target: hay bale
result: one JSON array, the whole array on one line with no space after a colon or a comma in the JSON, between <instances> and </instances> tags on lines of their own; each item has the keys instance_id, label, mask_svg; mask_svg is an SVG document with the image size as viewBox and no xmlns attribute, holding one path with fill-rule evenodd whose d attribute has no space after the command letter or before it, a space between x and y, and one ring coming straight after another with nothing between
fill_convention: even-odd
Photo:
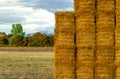
<instances>
[{"instance_id":1,"label":"hay bale","mask_svg":"<svg viewBox=\"0 0 120 79\"><path fill-rule=\"evenodd\" d=\"M95 45L95 33L88 33L90 32L86 33L85 32L83 33L76 33L76 46L79 51L79 48L84 47L93 47L94 49Z\"/></svg>"},{"instance_id":2,"label":"hay bale","mask_svg":"<svg viewBox=\"0 0 120 79\"><path fill-rule=\"evenodd\" d=\"M97 18L96 19L97 23L96 24L97 28L96 31L99 32L114 32L115 24L115 20L114 16L115 18L115 13L108 14L104 13L97 13Z\"/></svg>"},{"instance_id":3,"label":"hay bale","mask_svg":"<svg viewBox=\"0 0 120 79\"><path fill-rule=\"evenodd\" d=\"M78 49L77 52L77 67L79 68L81 66L87 66L90 67L88 66L93 67L94 65L94 48L83 47L82 49L82 47Z\"/></svg>"},{"instance_id":4,"label":"hay bale","mask_svg":"<svg viewBox=\"0 0 120 79\"><path fill-rule=\"evenodd\" d=\"M96 26L96 45L98 49L100 46L100 51L102 46L103 51L104 49L103 53L105 51L109 53L110 51L108 50L112 49L110 48L115 46L115 39L114 41L115 37L115 17L114 19L115 15L115 0L106 0L100 1L102 0L97 0L97 11ZM107 47L107 49L105 48L103 47ZM114 51L114 49L112 50ZM112 53L114 54L114 52Z\"/></svg>"},{"instance_id":5,"label":"hay bale","mask_svg":"<svg viewBox=\"0 0 120 79\"><path fill-rule=\"evenodd\" d=\"M97 13L101 13L101 14L105 13L114 12L115 10L115 0L104 0L100 1L102 0L97 0Z\"/></svg>"},{"instance_id":6,"label":"hay bale","mask_svg":"<svg viewBox=\"0 0 120 79\"><path fill-rule=\"evenodd\" d=\"M115 66L114 62L115 58L115 47L114 49L115 43L115 17L114 19L115 15L115 0L106 0L100 1L102 0L97 0L97 10L96 25L96 54L95 52L96 57L95 74L96 72L95 77L97 79L114 79L115 77Z\"/></svg>"},{"instance_id":7,"label":"hay bale","mask_svg":"<svg viewBox=\"0 0 120 79\"><path fill-rule=\"evenodd\" d=\"M55 54L56 59L55 59L55 65L59 65L59 64L74 65L76 63L74 62L75 60L74 60L74 57L75 56L74 53L70 53L69 55L67 51L63 53L61 53L58 51L57 54ZM59 63L58 61L60 61ZM64 60L67 59L67 60ZM64 57L65 57L65 58ZM63 58L64 58L64 59ZM70 62L71 62L71 63Z\"/></svg>"},{"instance_id":8,"label":"hay bale","mask_svg":"<svg viewBox=\"0 0 120 79\"><path fill-rule=\"evenodd\" d=\"M78 46L77 48L78 50L78 47L84 47L82 46L86 47L87 45L87 47L92 46L94 47L95 45L95 27L96 29L95 24L95 0L88 0L90 1L86 0L74 0L75 2L75 9L76 23L76 45Z\"/></svg>"},{"instance_id":9,"label":"hay bale","mask_svg":"<svg viewBox=\"0 0 120 79\"><path fill-rule=\"evenodd\" d=\"M75 49L74 38L75 30L74 13L72 12L57 12L55 13L56 19L55 35L54 39L55 38L54 44L55 43L54 47L55 57L55 76L54 74L55 79L74 79L75 77Z\"/></svg>"},{"instance_id":10,"label":"hay bale","mask_svg":"<svg viewBox=\"0 0 120 79\"><path fill-rule=\"evenodd\" d=\"M114 19L115 15L115 1L113 0L106 0L100 1L102 0L97 0L97 16L96 20L97 24L96 22L97 30L96 28L97 32L106 32L104 31L109 32L114 32L115 24L115 17Z\"/></svg>"},{"instance_id":11,"label":"hay bale","mask_svg":"<svg viewBox=\"0 0 120 79\"><path fill-rule=\"evenodd\" d=\"M115 53L115 48L113 47L97 47L96 50L96 64L99 65L114 65L115 56L114 51Z\"/></svg>"},{"instance_id":12,"label":"hay bale","mask_svg":"<svg viewBox=\"0 0 120 79\"><path fill-rule=\"evenodd\" d=\"M95 16L94 15L90 15L89 12L87 16L85 15L86 16L82 15L76 17L76 26L77 24L76 29L76 33L79 32L85 32L86 30L90 32L95 32L95 28L97 28L93 26L95 26Z\"/></svg>"},{"instance_id":13,"label":"hay bale","mask_svg":"<svg viewBox=\"0 0 120 79\"><path fill-rule=\"evenodd\" d=\"M115 44L114 45L115 40L114 42L115 36L114 34L116 33L110 32L97 32L96 35L96 46L100 47L99 46L101 47L102 45L103 47L106 46L114 46Z\"/></svg>"},{"instance_id":14,"label":"hay bale","mask_svg":"<svg viewBox=\"0 0 120 79\"><path fill-rule=\"evenodd\" d=\"M75 12L75 16L84 15L84 16L87 15L88 17L88 13L90 15L94 15L95 11L95 0L74 0L74 2L75 8L74 6Z\"/></svg>"},{"instance_id":15,"label":"hay bale","mask_svg":"<svg viewBox=\"0 0 120 79\"><path fill-rule=\"evenodd\" d=\"M111 65L113 66L109 65L102 65L104 66L99 65L97 67L96 65L95 75L95 79L114 79L115 77L115 66Z\"/></svg>"},{"instance_id":16,"label":"hay bale","mask_svg":"<svg viewBox=\"0 0 120 79\"><path fill-rule=\"evenodd\" d=\"M94 67L80 66L82 67L79 67L76 71L76 79L94 79L94 70L93 72L94 68Z\"/></svg>"},{"instance_id":17,"label":"hay bale","mask_svg":"<svg viewBox=\"0 0 120 79\"><path fill-rule=\"evenodd\" d=\"M103 13L97 13L96 23L97 21L96 25L97 27L96 31L99 32L114 32L115 28L115 17L114 19L115 15L116 14L108 14L110 15Z\"/></svg>"},{"instance_id":18,"label":"hay bale","mask_svg":"<svg viewBox=\"0 0 120 79\"><path fill-rule=\"evenodd\" d=\"M53 79L75 79L75 77L73 76L75 73L76 72L72 70L74 70L74 67L70 65L68 66L69 65L60 64L62 65L58 64L57 64L54 71L55 71L55 78Z\"/></svg>"},{"instance_id":19,"label":"hay bale","mask_svg":"<svg viewBox=\"0 0 120 79\"><path fill-rule=\"evenodd\" d=\"M93 75L94 69L93 70L94 64L94 59L95 43L95 27L96 29L95 24L95 0L74 0L75 4L75 8L76 24L76 39L77 55L77 65L76 72L77 76L76 79L94 79L94 73ZM91 71L88 71L89 70Z\"/></svg>"},{"instance_id":20,"label":"hay bale","mask_svg":"<svg viewBox=\"0 0 120 79\"><path fill-rule=\"evenodd\" d=\"M114 19L115 15L115 1L113 0L106 0L100 1L102 0L97 0L97 12L96 25L97 27L96 32L97 32L96 36L97 46L114 46L115 32L114 34L115 30L115 17Z\"/></svg>"},{"instance_id":21,"label":"hay bale","mask_svg":"<svg viewBox=\"0 0 120 79\"><path fill-rule=\"evenodd\" d=\"M94 48L83 47L83 49L81 46L81 49L80 47L78 51L77 49L77 59L76 72L76 79L94 79Z\"/></svg>"},{"instance_id":22,"label":"hay bale","mask_svg":"<svg viewBox=\"0 0 120 79\"><path fill-rule=\"evenodd\" d=\"M89 13L88 16L84 16L84 14L82 17L82 15L78 17L76 17L76 42L77 48L80 47L87 47L85 46L90 47L88 46L92 47L90 46L94 47L95 45L95 20L93 15L92 17Z\"/></svg>"}]
</instances>

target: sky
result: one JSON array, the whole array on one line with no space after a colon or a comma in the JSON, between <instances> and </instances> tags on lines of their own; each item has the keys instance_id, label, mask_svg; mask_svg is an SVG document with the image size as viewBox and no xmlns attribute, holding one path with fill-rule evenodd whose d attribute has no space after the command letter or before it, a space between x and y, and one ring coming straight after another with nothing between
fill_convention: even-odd
<instances>
[{"instance_id":1,"label":"sky","mask_svg":"<svg viewBox=\"0 0 120 79\"><path fill-rule=\"evenodd\" d=\"M73 11L73 0L0 0L0 32L6 32L8 34L12 28L12 24L14 24L18 23L22 24L23 28L23 30L24 30L26 34L31 34L37 32L39 32L49 34L54 34L55 20L54 12L55 13L57 11Z\"/></svg>"}]
</instances>

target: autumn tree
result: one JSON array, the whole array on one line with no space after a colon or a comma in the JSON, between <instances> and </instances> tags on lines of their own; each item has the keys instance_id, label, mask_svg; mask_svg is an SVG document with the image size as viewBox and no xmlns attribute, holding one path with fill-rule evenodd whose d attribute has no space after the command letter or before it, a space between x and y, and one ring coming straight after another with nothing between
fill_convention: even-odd
<instances>
[{"instance_id":1,"label":"autumn tree","mask_svg":"<svg viewBox=\"0 0 120 79\"><path fill-rule=\"evenodd\" d=\"M54 35L48 35L46 41L47 39L46 45L52 47L50 46L54 46Z\"/></svg>"},{"instance_id":2,"label":"autumn tree","mask_svg":"<svg viewBox=\"0 0 120 79\"><path fill-rule=\"evenodd\" d=\"M37 32L32 35L30 36L29 34L28 36L24 38L23 43L24 45L22 46L28 46L31 47L29 46L36 47L46 47L50 46L48 47L53 46L54 43L53 38L55 36L52 35L42 34L39 32Z\"/></svg>"},{"instance_id":3,"label":"autumn tree","mask_svg":"<svg viewBox=\"0 0 120 79\"><path fill-rule=\"evenodd\" d=\"M8 43L8 41L7 36L5 32L0 32L0 45L7 45Z\"/></svg>"},{"instance_id":4,"label":"autumn tree","mask_svg":"<svg viewBox=\"0 0 120 79\"><path fill-rule=\"evenodd\" d=\"M27 42L31 44L28 45L34 46L45 47L52 47L54 44L54 36L53 35L41 34L40 32L36 32L36 33L32 35L32 36L27 39L31 41Z\"/></svg>"},{"instance_id":5,"label":"autumn tree","mask_svg":"<svg viewBox=\"0 0 120 79\"><path fill-rule=\"evenodd\" d=\"M24 37L23 41L22 42L22 46L28 46L28 41L29 43L28 37Z\"/></svg>"},{"instance_id":6,"label":"autumn tree","mask_svg":"<svg viewBox=\"0 0 120 79\"><path fill-rule=\"evenodd\" d=\"M13 36L12 39L11 44L12 42L12 46L22 46L22 42L19 36L17 34Z\"/></svg>"},{"instance_id":7,"label":"autumn tree","mask_svg":"<svg viewBox=\"0 0 120 79\"><path fill-rule=\"evenodd\" d=\"M37 33L33 34L32 38L33 42L32 40L32 46L42 46L40 47L45 46L46 42L46 35L44 34L39 33L41 32L35 32Z\"/></svg>"}]
</instances>

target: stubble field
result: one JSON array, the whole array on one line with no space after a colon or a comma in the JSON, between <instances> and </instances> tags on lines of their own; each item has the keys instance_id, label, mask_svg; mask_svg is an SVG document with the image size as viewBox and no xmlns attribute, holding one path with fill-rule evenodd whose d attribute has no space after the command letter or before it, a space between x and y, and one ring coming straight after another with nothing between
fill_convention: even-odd
<instances>
[{"instance_id":1,"label":"stubble field","mask_svg":"<svg viewBox=\"0 0 120 79\"><path fill-rule=\"evenodd\" d=\"M53 79L54 65L54 57L53 48L49 50L48 48L44 48L44 51L42 47L42 49L37 48L33 49L35 48L22 48L22 50L19 49L21 48L16 48L16 51L15 48L6 49L6 51L4 48L0 48L0 79ZM31 50L32 49L34 50Z\"/></svg>"}]
</instances>

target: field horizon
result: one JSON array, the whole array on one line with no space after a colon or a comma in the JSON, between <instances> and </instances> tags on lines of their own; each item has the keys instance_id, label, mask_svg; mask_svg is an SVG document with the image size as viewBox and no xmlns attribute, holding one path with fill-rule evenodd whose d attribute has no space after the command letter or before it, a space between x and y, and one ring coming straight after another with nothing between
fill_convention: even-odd
<instances>
[{"instance_id":1,"label":"field horizon","mask_svg":"<svg viewBox=\"0 0 120 79\"><path fill-rule=\"evenodd\" d=\"M47 52L53 52L54 51L54 47L0 47L0 51L34 51Z\"/></svg>"}]
</instances>

